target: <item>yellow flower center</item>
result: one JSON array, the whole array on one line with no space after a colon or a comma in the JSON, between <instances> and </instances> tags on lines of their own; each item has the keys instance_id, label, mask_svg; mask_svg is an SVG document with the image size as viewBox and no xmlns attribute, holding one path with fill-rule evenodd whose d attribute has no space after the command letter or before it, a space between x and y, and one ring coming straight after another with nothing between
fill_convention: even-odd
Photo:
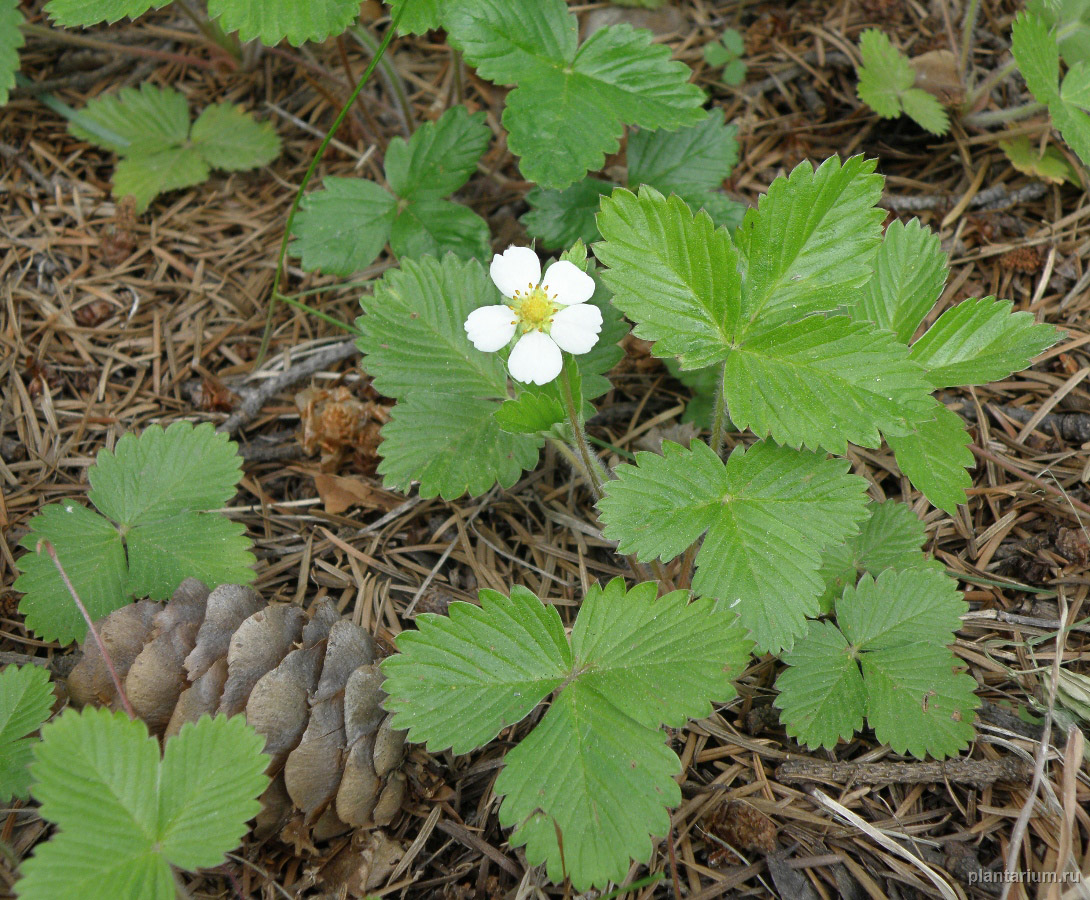
<instances>
[{"instance_id":1,"label":"yellow flower center","mask_svg":"<svg viewBox=\"0 0 1090 900\"><path fill-rule=\"evenodd\" d=\"M536 331L548 331L548 327L559 306L549 299L546 286L535 287L529 284L526 291L516 291L512 299L514 304L513 308L517 314L520 327L522 332Z\"/></svg>"}]
</instances>

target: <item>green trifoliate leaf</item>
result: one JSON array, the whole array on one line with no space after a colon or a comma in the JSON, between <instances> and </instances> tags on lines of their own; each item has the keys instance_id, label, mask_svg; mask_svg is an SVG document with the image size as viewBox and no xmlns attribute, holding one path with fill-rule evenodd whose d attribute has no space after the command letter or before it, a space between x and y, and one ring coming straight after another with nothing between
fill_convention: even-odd
<instances>
[{"instance_id":1,"label":"green trifoliate leaf","mask_svg":"<svg viewBox=\"0 0 1090 900\"><path fill-rule=\"evenodd\" d=\"M823 546L845 540L865 517L865 481L847 473L847 462L764 443L735 451L725 465L703 442L693 441L689 449L664 441L662 456L647 452L636 453L637 465L619 465L599 507L607 538L618 540L620 553L636 553L643 562L657 557L666 562L681 554L707 532L697 558L693 589L698 595L714 597L735 609L761 649L772 650L788 647L805 628L805 618L818 614L817 600L824 588L819 571Z\"/></svg>"},{"instance_id":2,"label":"green trifoliate leaf","mask_svg":"<svg viewBox=\"0 0 1090 900\"><path fill-rule=\"evenodd\" d=\"M716 610L712 599L689 600L688 591L674 591L656 600L656 584L647 581L626 592L622 578L612 579L604 589L594 585L588 590L572 633L571 644L580 683L594 689L601 697L653 729L663 724L678 728L689 718L701 718L711 713L709 698L727 699L735 694L731 683L753 647L731 611Z\"/></svg>"},{"instance_id":3,"label":"green trifoliate leaf","mask_svg":"<svg viewBox=\"0 0 1090 900\"><path fill-rule=\"evenodd\" d=\"M103 514L126 526L152 523L188 511L205 511L220 508L235 494L242 463L235 444L223 433L217 433L210 422L195 426L188 422L175 422L165 430L160 426L149 426L138 436L130 433L121 437L113 451L102 450L88 475L91 486L89 498Z\"/></svg>"},{"instance_id":4,"label":"green trifoliate leaf","mask_svg":"<svg viewBox=\"0 0 1090 900\"><path fill-rule=\"evenodd\" d=\"M134 198L137 210L144 210L156 196L161 193L193 186L206 180L210 174L209 166L195 149L184 147L172 147L166 149L145 153L129 149L128 154L119 160L115 169L113 181L113 195L119 199L129 195Z\"/></svg>"},{"instance_id":5,"label":"green trifoliate leaf","mask_svg":"<svg viewBox=\"0 0 1090 900\"><path fill-rule=\"evenodd\" d=\"M841 738L848 739L863 726L866 709L866 693L859 667L841 631L831 622L810 621L806 632L784 658L789 667L775 681L779 694L775 701L788 734L814 748L818 747L833 748Z\"/></svg>"},{"instance_id":6,"label":"green trifoliate leaf","mask_svg":"<svg viewBox=\"0 0 1090 900\"><path fill-rule=\"evenodd\" d=\"M471 115L463 105L450 108L438 121L426 123L416 130L409 141L397 136L390 141L385 158L386 177L392 191L399 197L406 200L438 199L448 196L463 186L475 171L477 162L487 148L492 136L482 111Z\"/></svg>"},{"instance_id":7,"label":"green trifoliate leaf","mask_svg":"<svg viewBox=\"0 0 1090 900\"><path fill-rule=\"evenodd\" d=\"M161 599L169 595L185 577L196 576L210 585L253 580L253 558L242 526L212 512L234 495L242 464L235 445L208 422L194 428L190 422L176 422L165 430L154 424L139 435L124 434L113 451L103 449L88 472L91 502L113 522L72 502L48 506L34 520L21 545L32 551L17 561L22 573L14 587L27 593L20 605L29 626L42 637L66 643L83 637L86 626L47 552L33 553L41 537L51 541L76 590L95 621L121 606L135 593Z\"/></svg>"},{"instance_id":8,"label":"green trifoliate leaf","mask_svg":"<svg viewBox=\"0 0 1090 900\"><path fill-rule=\"evenodd\" d=\"M598 224L605 240L594 247L597 258L609 268L602 277L614 294L614 304L637 323L634 332L638 337L656 342L654 351L657 356L678 356L683 369L701 368L725 358L734 341L739 318L742 286L739 270L739 255L726 229L716 229L710 217L703 213L694 214L678 196L667 198L653 188L643 186L638 196L624 189L616 190L611 198L603 199Z\"/></svg>"},{"instance_id":9,"label":"green trifoliate leaf","mask_svg":"<svg viewBox=\"0 0 1090 900\"><path fill-rule=\"evenodd\" d=\"M321 41L344 32L359 16L360 9L357 0L311 0L303 4L295 0L208 0L208 13L211 18L219 18L221 26L228 32L238 32L239 38L245 42L258 38L267 46L273 46L285 39L295 47L309 41Z\"/></svg>"},{"instance_id":10,"label":"green trifoliate leaf","mask_svg":"<svg viewBox=\"0 0 1090 900\"><path fill-rule=\"evenodd\" d=\"M676 193L688 202L710 190L719 189L738 159L737 127L725 125L723 112L718 109L699 124L673 132L641 130L630 133L627 147L628 183L633 189L642 184L649 184L664 194Z\"/></svg>"},{"instance_id":11,"label":"green trifoliate leaf","mask_svg":"<svg viewBox=\"0 0 1090 900\"><path fill-rule=\"evenodd\" d=\"M37 730L50 714L54 699L49 680L49 672L45 667L30 665L21 666L9 665L0 672L0 803L7 804L12 797L23 799L27 797L31 779L28 768L35 740L26 736Z\"/></svg>"},{"instance_id":12,"label":"green trifoliate leaf","mask_svg":"<svg viewBox=\"0 0 1090 900\"><path fill-rule=\"evenodd\" d=\"M770 435L776 442L797 448L801 446L843 454L848 442L871 448L881 444L880 430L887 435L911 433L919 422L928 418L932 402L923 368L909 359L908 349L890 334L866 322L855 322L844 316L829 317L809 316L798 321L754 332L725 359L724 393L732 422L741 429L749 428L760 437Z\"/></svg>"},{"instance_id":13,"label":"green trifoliate leaf","mask_svg":"<svg viewBox=\"0 0 1090 900\"><path fill-rule=\"evenodd\" d=\"M1068 160L1055 145L1050 144L1041 151L1036 143L1023 135L1008 141L999 141L998 144L1014 168L1021 172L1038 178L1050 184L1079 184L1077 173Z\"/></svg>"},{"instance_id":14,"label":"green trifoliate leaf","mask_svg":"<svg viewBox=\"0 0 1090 900\"><path fill-rule=\"evenodd\" d=\"M19 543L29 552L18 559L17 565L22 574L14 581L14 590L26 593L19 605L27 626L41 638L66 644L84 637L86 624L46 550L35 552L41 539L51 542L73 585L93 620L99 620L128 601L125 550L121 534L114 525L92 511L71 501L46 506L30 522L30 530Z\"/></svg>"},{"instance_id":15,"label":"green trifoliate leaf","mask_svg":"<svg viewBox=\"0 0 1090 900\"><path fill-rule=\"evenodd\" d=\"M133 196L140 212L160 193L194 185L207 179L210 167L231 170L249 169L266 164L279 153L280 142L271 126L257 123L251 116L232 104L224 103L206 109L190 130L188 105L184 95L171 89L145 84L138 90L126 87L116 95L96 98L68 126L73 134L122 156L115 173L113 191L116 197Z\"/></svg>"},{"instance_id":16,"label":"green trifoliate leaf","mask_svg":"<svg viewBox=\"0 0 1090 900\"><path fill-rule=\"evenodd\" d=\"M50 0L45 6L45 11L55 23L66 27L89 26L101 23L112 23L124 18L137 18L152 9L158 9L166 5L171 0Z\"/></svg>"},{"instance_id":17,"label":"green trifoliate leaf","mask_svg":"<svg viewBox=\"0 0 1090 900\"><path fill-rule=\"evenodd\" d=\"M25 43L20 27L25 21L19 9L19 0L0 0L0 107L7 103L10 89L15 86L15 75L19 68L18 50Z\"/></svg>"},{"instance_id":18,"label":"green trifoliate leaf","mask_svg":"<svg viewBox=\"0 0 1090 900\"><path fill-rule=\"evenodd\" d=\"M489 589L480 593L481 607L461 602L451 603L448 616L424 614L416 618L417 631L403 631L397 638L399 654L388 658L382 666L386 679L384 688L390 696L385 706L395 713L394 728L408 729L410 741L425 743L433 753L451 747L455 753L465 753L488 742L505 727L520 721L562 683L572 667L572 653L555 607L543 605L531 591L515 585L509 598Z\"/></svg>"},{"instance_id":19,"label":"green trifoliate leaf","mask_svg":"<svg viewBox=\"0 0 1090 900\"><path fill-rule=\"evenodd\" d=\"M280 151L280 140L271 124L267 122L257 122L251 115L232 103L219 103L205 108L194 123L190 135L191 142L206 162L215 168L229 171L244 170L263 166L274 160Z\"/></svg>"},{"instance_id":20,"label":"green trifoliate leaf","mask_svg":"<svg viewBox=\"0 0 1090 900\"><path fill-rule=\"evenodd\" d=\"M921 322L938 300L945 284L947 273L947 256L941 249L939 236L913 218L907 226L897 220L890 224L873 262L873 275L846 310L854 319L869 321L894 333L900 343L908 344Z\"/></svg>"},{"instance_id":21,"label":"green trifoliate leaf","mask_svg":"<svg viewBox=\"0 0 1090 900\"><path fill-rule=\"evenodd\" d=\"M1081 62L1072 66L1064 77L1061 85L1060 96L1065 102L1083 110L1090 110L1090 64Z\"/></svg>"},{"instance_id":22,"label":"green trifoliate leaf","mask_svg":"<svg viewBox=\"0 0 1090 900\"><path fill-rule=\"evenodd\" d=\"M292 253L302 258L303 268L309 271L318 270L330 274L347 276L368 266L377 258L388 241L397 213L397 198L373 181L355 178L329 177L323 181L323 189L307 196L293 224L294 240L290 248Z\"/></svg>"},{"instance_id":23,"label":"green trifoliate leaf","mask_svg":"<svg viewBox=\"0 0 1090 900\"><path fill-rule=\"evenodd\" d=\"M403 489L419 479L421 495L454 498L468 491L477 496L498 482L506 488L537 461L540 438L504 433L493 415L501 403L509 398L505 365L500 355L476 351L465 334L464 323L470 312L478 307L502 302L500 295L478 262L463 262L448 254L442 259L405 260L400 270L390 270L376 286L373 296L360 299L365 314L356 320L365 369L373 374L376 389L400 401L383 431L381 472L387 484Z\"/></svg>"},{"instance_id":24,"label":"green trifoliate leaf","mask_svg":"<svg viewBox=\"0 0 1090 900\"><path fill-rule=\"evenodd\" d=\"M671 60L669 48L652 44L652 34L622 24L601 29L580 46L577 39L577 21L561 0L469 0L450 6L444 17L450 40L485 79L518 87L508 95L503 119L511 151L520 157L522 175L546 188L561 189L604 165L605 155L617 150L625 124L672 129L702 121L703 92L688 82L690 71L684 64Z\"/></svg>"},{"instance_id":25,"label":"green trifoliate leaf","mask_svg":"<svg viewBox=\"0 0 1090 900\"><path fill-rule=\"evenodd\" d=\"M448 251L463 259L477 258L487 262L491 256L491 234L487 223L471 209L452 201L423 199L409 204L395 219L390 236L391 249L398 258L418 258L425 255L441 256Z\"/></svg>"},{"instance_id":26,"label":"green trifoliate leaf","mask_svg":"<svg viewBox=\"0 0 1090 900\"><path fill-rule=\"evenodd\" d=\"M720 41L706 44L703 51L704 58L708 65L714 68L722 68L721 78L724 83L735 86L740 84L744 81L748 67L740 58L744 52L744 40L739 32L734 29L726 29L723 33Z\"/></svg>"},{"instance_id":27,"label":"green trifoliate leaf","mask_svg":"<svg viewBox=\"0 0 1090 900\"><path fill-rule=\"evenodd\" d=\"M599 240L600 236L595 219L603 196L610 194L614 188L613 184L594 178L588 177L560 191L534 187L525 197L531 209L519 219L526 227L529 234L539 239L546 248L556 248L569 246L577 240L589 243Z\"/></svg>"},{"instance_id":28,"label":"green trifoliate leaf","mask_svg":"<svg viewBox=\"0 0 1090 900\"><path fill-rule=\"evenodd\" d=\"M828 613L847 585L855 585L860 574L867 573L877 576L887 569L930 568L943 569L941 563L921 551L925 537L924 525L908 505L894 500L868 503L869 518L862 525L859 533L848 538L844 543L828 548L823 557L821 573L827 589L821 600L822 613Z\"/></svg>"},{"instance_id":29,"label":"green trifoliate leaf","mask_svg":"<svg viewBox=\"0 0 1090 900\"><path fill-rule=\"evenodd\" d=\"M657 587L649 582L627 591L621 578L604 587L592 586L581 605L569 645L558 613L524 588L514 588L509 599L491 591L481 591L481 607L452 603L449 618L424 614L417 619L419 630L398 635L399 653L382 663L395 727L408 728L410 740L426 741L432 751L452 746L457 753L482 744L529 713L554 690L561 689L540 725L507 757L494 791L504 798L499 813L501 825L515 828L510 843L525 846L531 864L547 863L550 876L559 881L566 873L579 891L622 879L631 859L646 860L651 852L650 835L663 835L670 824L666 808L681 801L674 777L681 767L658 729L664 723L681 726L688 716L707 715L711 703L735 696L731 682L744 668L751 647L731 612L714 610L712 600L689 602L687 592L675 592L656 600Z\"/></svg>"},{"instance_id":30,"label":"green trifoliate leaf","mask_svg":"<svg viewBox=\"0 0 1090 900\"><path fill-rule=\"evenodd\" d=\"M424 124L408 142L396 137L390 144L386 158L386 175L394 195L375 183L363 179L327 178L324 189L308 196L293 226L292 250L303 258L303 268L344 275L366 268L376 259L388 240L397 257L441 256L448 251L464 259L487 259L491 251L489 225L469 208L440 199L461 187L472 173L491 136L481 114L470 115L460 106L448 110L438 121Z\"/></svg>"},{"instance_id":31,"label":"green trifoliate leaf","mask_svg":"<svg viewBox=\"0 0 1090 900\"><path fill-rule=\"evenodd\" d=\"M894 452L898 466L911 482L933 505L953 515L958 505L966 501L966 490L973 484L967 470L974 465L974 457L968 449L971 439L960 417L937 401L933 400L934 417L918 424L912 433L900 436L886 435L887 442Z\"/></svg>"},{"instance_id":32,"label":"green trifoliate leaf","mask_svg":"<svg viewBox=\"0 0 1090 900\"><path fill-rule=\"evenodd\" d=\"M896 752L941 757L957 753L973 737L972 712L980 704L973 694L976 680L956 672L957 662L948 648L966 606L953 580L936 569L916 568L905 570L888 569L876 579L866 573L857 586L849 585L836 606L839 629L831 623L811 623L808 632L784 658L789 667L776 682L781 693L776 702L789 733L811 746L833 747L838 738L849 738L860 726L863 711L880 741L890 744Z\"/></svg>"},{"instance_id":33,"label":"green trifoliate leaf","mask_svg":"<svg viewBox=\"0 0 1090 900\"><path fill-rule=\"evenodd\" d=\"M448 0L386 0L391 8L391 16L396 16L400 10L404 9L399 25L399 32L403 34L409 33L418 34L443 27L443 16Z\"/></svg>"},{"instance_id":34,"label":"green trifoliate leaf","mask_svg":"<svg viewBox=\"0 0 1090 900\"><path fill-rule=\"evenodd\" d=\"M138 597L147 596L154 600L167 599L185 578L193 577L209 585L247 583L253 580L254 555L249 552L251 544L242 522L234 522L223 516L190 511L184 511L158 521L130 528L125 537L129 571L128 594Z\"/></svg>"},{"instance_id":35,"label":"green trifoliate leaf","mask_svg":"<svg viewBox=\"0 0 1090 900\"><path fill-rule=\"evenodd\" d=\"M1080 62L1090 63L1090 2L1086 0L1031 0L1025 8L1030 15L1040 16L1046 25L1054 28L1060 52L1066 62L1072 66Z\"/></svg>"},{"instance_id":36,"label":"green trifoliate leaf","mask_svg":"<svg viewBox=\"0 0 1090 900\"><path fill-rule=\"evenodd\" d=\"M937 135L945 134L949 127L946 111L936 97L924 90L914 87L916 74L909 59L892 45L888 37L878 29L868 29L859 36L862 64L857 70L859 81L857 90L859 99L884 118L895 118L904 113L926 130Z\"/></svg>"},{"instance_id":37,"label":"green trifoliate leaf","mask_svg":"<svg viewBox=\"0 0 1090 900\"><path fill-rule=\"evenodd\" d=\"M936 388L985 383L1005 377L1028 366L1032 358L1054 344L1062 334L1049 324L1035 324L1033 313L1024 311L1012 313L1012 302L991 297L967 300L945 311L911 347L911 358L926 368L928 381Z\"/></svg>"},{"instance_id":38,"label":"green trifoliate leaf","mask_svg":"<svg viewBox=\"0 0 1090 900\"><path fill-rule=\"evenodd\" d=\"M218 865L245 835L247 821L262 808L257 798L269 782L263 771L269 760L261 751L264 741L241 717L208 719L184 726L178 735L169 739L161 763L158 744L141 721L128 719L124 713L89 707L80 712L69 710L43 730L42 740L34 749L32 794L41 804L41 815L58 826L58 833L23 864L19 895L27 900L54 900L59 897L170 899L176 896L171 864L191 869Z\"/></svg>"},{"instance_id":39,"label":"green trifoliate leaf","mask_svg":"<svg viewBox=\"0 0 1090 900\"><path fill-rule=\"evenodd\" d=\"M815 172L808 162L799 163L789 176L777 178L755 208L748 211L735 239L742 254L745 288L742 305L744 319L751 322L763 312L788 311L795 317L836 308L846 296L866 282L871 273L870 263L881 241L884 210L874 208L881 195L883 178L874 174L875 162L856 155L842 164L835 156L825 161Z\"/></svg>"},{"instance_id":40,"label":"green trifoliate leaf","mask_svg":"<svg viewBox=\"0 0 1090 900\"><path fill-rule=\"evenodd\" d=\"M115 95L104 95L91 100L82 111L82 116L116 137L114 141L103 137L103 131L90 131L74 123L69 125L70 132L75 136L115 153L126 154L134 144L142 155L182 145L188 137L190 124L188 105L184 95L170 88L160 88L145 82L139 89L123 88Z\"/></svg>"}]
</instances>

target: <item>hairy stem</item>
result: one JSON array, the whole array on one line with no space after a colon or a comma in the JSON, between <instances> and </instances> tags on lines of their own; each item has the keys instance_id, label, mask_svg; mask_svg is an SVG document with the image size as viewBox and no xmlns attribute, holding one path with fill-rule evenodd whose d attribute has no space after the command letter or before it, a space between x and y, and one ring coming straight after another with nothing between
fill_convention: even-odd
<instances>
[{"instance_id":1,"label":"hairy stem","mask_svg":"<svg viewBox=\"0 0 1090 900\"><path fill-rule=\"evenodd\" d=\"M963 20L959 61L959 75L963 82L967 70L973 34L980 7L980 0L970 0Z\"/></svg>"},{"instance_id":2,"label":"hairy stem","mask_svg":"<svg viewBox=\"0 0 1090 900\"><path fill-rule=\"evenodd\" d=\"M559 377L561 395L573 436L573 447L579 458L588 484L596 501L602 499L604 483L610 479L600 461L591 449L585 433L584 426L575 402L569 373L566 364Z\"/></svg>"},{"instance_id":3,"label":"hairy stem","mask_svg":"<svg viewBox=\"0 0 1090 900\"><path fill-rule=\"evenodd\" d=\"M54 563L64 583L86 623L89 631L97 645L123 707L126 713L133 719L137 717L128 699L109 653L101 639L87 610L74 587L66 571L59 560L55 549L51 542L45 539L38 541L37 552L44 548Z\"/></svg>"},{"instance_id":4,"label":"hairy stem","mask_svg":"<svg viewBox=\"0 0 1090 900\"><path fill-rule=\"evenodd\" d=\"M211 20L201 14L190 4L189 0L177 0L177 7L192 21L203 36L214 45L225 51L237 64L242 62L242 48L236 35L229 36L225 33L216 21Z\"/></svg>"},{"instance_id":5,"label":"hairy stem","mask_svg":"<svg viewBox=\"0 0 1090 900\"><path fill-rule=\"evenodd\" d=\"M962 120L964 124L974 127L991 127L1027 118L1048 108L1044 104L1037 102L1030 102L1010 109L990 110L968 115Z\"/></svg>"},{"instance_id":6,"label":"hairy stem","mask_svg":"<svg viewBox=\"0 0 1090 900\"><path fill-rule=\"evenodd\" d=\"M260 348L254 363L255 369L259 366L267 354L272 332L273 317L284 272L287 249L295 216L305 191L326 149L362 90L371 77L397 32L397 27L408 4L402 4L393 18L387 32L352 93L343 106L334 122L324 137L301 182L290 208L279 251L277 264L270 296L265 328Z\"/></svg>"}]
</instances>

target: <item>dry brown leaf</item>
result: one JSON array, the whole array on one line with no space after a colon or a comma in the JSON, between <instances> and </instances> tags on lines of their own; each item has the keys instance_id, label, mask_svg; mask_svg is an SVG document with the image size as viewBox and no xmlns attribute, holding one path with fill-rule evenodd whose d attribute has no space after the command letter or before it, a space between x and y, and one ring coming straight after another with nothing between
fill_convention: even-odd
<instances>
[{"instance_id":1,"label":"dry brown leaf","mask_svg":"<svg viewBox=\"0 0 1090 900\"><path fill-rule=\"evenodd\" d=\"M964 100L965 90L959 74L957 58L951 50L942 49L927 52L913 58L911 63L916 73L914 86L932 94L945 106L951 107L959 105Z\"/></svg>"},{"instance_id":2,"label":"dry brown leaf","mask_svg":"<svg viewBox=\"0 0 1090 900\"><path fill-rule=\"evenodd\" d=\"M389 511L400 504L401 500L371 485L359 478L321 473L313 475L316 489L326 512L332 515L338 515L353 506L359 506L364 509Z\"/></svg>"}]
</instances>

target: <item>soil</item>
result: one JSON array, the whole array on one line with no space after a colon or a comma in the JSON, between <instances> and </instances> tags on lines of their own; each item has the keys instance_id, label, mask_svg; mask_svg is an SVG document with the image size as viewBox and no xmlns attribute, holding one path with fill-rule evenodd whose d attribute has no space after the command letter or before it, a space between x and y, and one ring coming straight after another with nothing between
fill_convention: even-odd
<instances>
[{"instance_id":1,"label":"soil","mask_svg":"<svg viewBox=\"0 0 1090 900\"><path fill-rule=\"evenodd\" d=\"M678 0L648 19L738 130L741 154L725 190L748 205L797 162L862 153L878 159L890 221L918 217L941 235L951 272L939 310L966 297L998 295L1064 329L1065 337L1028 370L997 384L942 395L971 425L978 462L968 503L954 517L935 509L900 475L889 451L850 450L854 471L870 480L873 497L905 500L927 525L928 548L959 577L970 607L954 650L977 680L984 703L967 769L951 771L898 758L866 732L830 751L809 752L787 737L771 705L778 662L756 658L738 683L740 698L669 736L683 763L682 801L648 866L632 866L630 897L992 897L1012 847L1022 873L1084 872L1090 864L1087 773L1078 718L1056 707L1047 676L1055 667L1088 676L1089 418L1090 205L1081 186L1045 184L1012 168L997 143L1008 136L1048 134L1040 116L989 130L961 125L937 139L906 119L881 120L856 99L854 63L861 30L882 27L909 56L958 48L964 5L953 0L844 0L789 3ZM180 419L224 423L247 397L261 402L233 428L248 462L230 516L245 523L259 559L257 587L266 598L308 606L326 596L371 630L385 651L416 615L476 597L477 589L523 584L570 616L587 583L627 573L599 534L590 498L562 458L550 454L510 490L452 502L387 492L376 475L378 430L387 412L341 328L282 302L272 309L271 353L257 365L286 217L303 173L371 55L350 36L317 45L254 50L240 66L212 47L174 5L133 22L72 33L104 45L75 45L65 36L30 35L21 54L22 74L77 109L102 92L147 81L184 91L193 110L227 99L274 123L285 144L280 158L259 171L216 175L198 187L161 196L140 216L109 195L114 157L70 135L64 119L21 89L0 114L0 663L72 654L26 631L12 586L19 541L43 504L85 494L87 465L125 432ZM389 897L487 898L570 897L506 843L492 789L505 752L533 727L531 718L466 757L411 750L406 808L382 839L399 850L371 893ZM388 57L408 107L384 76L365 87L315 174L380 178L387 141L458 102L485 111L497 138L459 199L488 220L497 250L529 240L519 222L528 189L499 127L505 89L476 79L435 35L396 40ZM379 858L373 835L358 834L320 846L249 840L221 867L182 879L192 897L343 897L345 859ZM638 340L630 339L590 433L624 451L677 427L687 393ZM352 322L363 285L302 272L290 257L284 289L335 321ZM31 805L16 804L1 817L0 894L12 897L17 866L50 831ZM977 82L1004 64L1016 2L983 0L968 63ZM702 49L730 26L745 35L748 74L742 86L729 87L704 63ZM1001 79L985 109L1008 109L1029 99L1020 77ZM377 2L362 3L362 28L380 37L388 24ZM308 375L266 395L261 386L309 360ZM1037 896L1048 889L1024 877L1009 896ZM372 280L396 262L385 254L356 281ZM46 24L40 1L22 4L29 21ZM585 23L607 4L574 6Z\"/></svg>"}]
</instances>

